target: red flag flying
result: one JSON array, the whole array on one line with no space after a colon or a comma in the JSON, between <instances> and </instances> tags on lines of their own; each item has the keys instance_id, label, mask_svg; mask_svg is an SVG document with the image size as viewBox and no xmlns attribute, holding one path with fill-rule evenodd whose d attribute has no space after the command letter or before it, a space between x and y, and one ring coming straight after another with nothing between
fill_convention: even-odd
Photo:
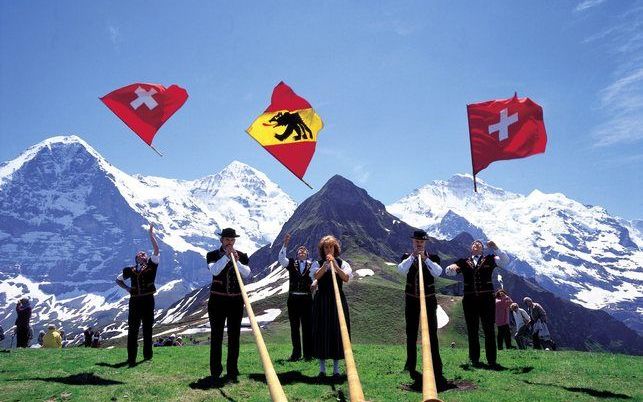
<instances>
[{"instance_id":1,"label":"red flag flying","mask_svg":"<svg viewBox=\"0 0 643 402\"><path fill-rule=\"evenodd\" d=\"M474 176L494 161L521 158L545 152L547 137L543 119L543 108L528 98L519 98L515 94L513 98L490 101L467 105L473 172Z\"/></svg>"},{"instance_id":2,"label":"red flag flying","mask_svg":"<svg viewBox=\"0 0 643 402\"><path fill-rule=\"evenodd\" d=\"M146 143L151 146L153 138L162 125L186 102L188 95L186 90L176 85L171 85L168 89L159 84L136 83L118 89L99 99Z\"/></svg>"}]
</instances>

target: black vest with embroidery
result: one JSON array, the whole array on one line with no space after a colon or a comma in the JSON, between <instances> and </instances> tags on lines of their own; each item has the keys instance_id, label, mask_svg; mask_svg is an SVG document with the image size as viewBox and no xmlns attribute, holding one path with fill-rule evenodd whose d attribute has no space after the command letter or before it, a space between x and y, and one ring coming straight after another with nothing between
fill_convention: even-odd
<instances>
[{"instance_id":1,"label":"black vest with embroidery","mask_svg":"<svg viewBox=\"0 0 643 402\"><path fill-rule=\"evenodd\" d=\"M307 293L311 294L310 288L312 284L312 280L310 277L310 269L312 264L310 261L306 261L304 272L300 272L299 261L293 258L289 258L289 263L287 267L289 274L289 292Z\"/></svg>"},{"instance_id":2,"label":"black vest with embroidery","mask_svg":"<svg viewBox=\"0 0 643 402\"><path fill-rule=\"evenodd\" d=\"M135 266L127 267L123 269L123 279L131 279L131 289L130 294L134 296L153 294L156 290L155 283L154 284L158 265L151 261L149 258L146 266L139 271L137 271Z\"/></svg>"},{"instance_id":3,"label":"black vest with embroidery","mask_svg":"<svg viewBox=\"0 0 643 402\"><path fill-rule=\"evenodd\" d=\"M233 296L240 296L241 292L232 261L230 260L219 274L213 277L210 289L212 293ZM225 251L221 248L207 253L206 259L208 264L213 263L217 261L225 256ZM237 250L238 256L238 262L248 266L249 263L249 258L246 254Z\"/></svg>"},{"instance_id":4,"label":"black vest with embroidery","mask_svg":"<svg viewBox=\"0 0 643 402\"><path fill-rule=\"evenodd\" d=\"M342 292L342 288L343 282L339 276L333 272L329 270L323 276L318 279L318 290L320 293L329 294L334 296L334 291L333 286L332 279L329 273L333 273L336 277L337 282L339 291ZM340 270L342 265L342 260L339 258L335 258L335 261ZM318 263L320 268L326 260L319 260Z\"/></svg>"},{"instance_id":5,"label":"black vest with embroidery","mask_svg":"<svg viewBox=\"0 0 643 402\"><path fill-rule=\"evenodd\" d=\"M408 271L406 279L406 284L405 293L410 296L420 298L419 274L417 257L415 259ZM423 261L422 268L424 282L425 298L435 300L435 283L433 275L430 272L427 265ZM440 258L436 255L429 255L430 260L440 265ZM410 254L404 254L402 257L402 261L408 258Z\"/></svg>"},{"instance_id":6,"label":"black vest with embroidery","mask_svg":"<svg viewBox=\"0 0 643 402\"><path fill-rule=\"evenodd\" d=\"M475 264L472 257L465 259L461 259L455 262L460 269L463 276L464 290L464 295L477 294L493 294L494 290L492 280L492 274L496 264L494 255L487 255L479 259L477 267Z\"/></svg>"}]
</instances>

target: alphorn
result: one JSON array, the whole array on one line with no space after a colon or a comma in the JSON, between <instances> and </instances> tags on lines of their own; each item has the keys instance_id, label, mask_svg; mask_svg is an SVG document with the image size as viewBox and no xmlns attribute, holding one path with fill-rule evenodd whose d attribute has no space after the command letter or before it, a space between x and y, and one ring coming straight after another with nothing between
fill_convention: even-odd
<instances>
[{"instance_id":1,"label":"alphorn","mask_svg":"<svg viewBox=\"0 0 643 402\"><path fill-rule=\"evenodd\" d=\"M421 327L422 349L422 400L425 402L432 402L436 401L441 402L438 396L432 361L427 314L427 310L425 296L424 280L422 268L422 255L417 255L418 263L419 284L420 292L420 319Z\"/></svg>"},{"instance_id":2,"label":"alphorn","mask_svg":"<svg viewBox=\"0 0 643 402\"><path fill-rule=\"evenodd\" d=\"M338 315L340 330L346 365L346 369L349 388L349 394L351 402L363 402L365 399L353 356L351 343L344 314L336 277L331 266L330 272L334 289L335 298ZM334 260L329 263L333 266L337 267L337 266Z\"/></svg>"},{"instance_id":3,"label":"alphorn","mask_svg":"<svg viewBox=\"0 0 643 402\"><path fill-rule=\"evenodd\" d=\"M242 296L255 340L262 362L271 398L274 402L286 402L287 399L273 366L261 333L260 328L256 320L251 304L249 300L240 274L237 265L235 257L231 253L230 258L233 263L235 272L240 288Z\"/></svg>"}]
</instances>

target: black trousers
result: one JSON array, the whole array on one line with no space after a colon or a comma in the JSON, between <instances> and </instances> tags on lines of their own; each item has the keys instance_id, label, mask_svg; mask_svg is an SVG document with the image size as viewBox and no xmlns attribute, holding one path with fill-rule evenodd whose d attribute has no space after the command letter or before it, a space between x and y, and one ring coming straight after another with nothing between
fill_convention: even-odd
<instances>
[{"instance_id":1,"label":"black trousers","mask_svg":"<svg viewBox=\"0 0 643 402\"><path fill-rule=\"evenodd\" d=\"M30 345L28 345L29 341L29 326L17 326L16 329L16 343L17 341L16 347L19 348L26 348Z\"/></svg>"},{"instance_id":2,"label":"black trousers","mask_svg":"<svg viewBox=\"0 0 643 402\"><path fill-rule=\"evenodd\" d=\"M287 303L291 334L291 339L293 348L291 357L299 359L302 355L302 337L303 339L303 356L307 359L312 358L312 295L298 295L290 294ZM301 327L301 338L300 336L300 325Z\"/></svg>"},{"instance_id":3,"label":"black trousers","mask_svg":"<svg viewBox=\"0 0 643 402\"><path fill-rule=\"evenodd\" d=\"M406 295L405 304L406 333L407 337L407 360L405 366L411 372L415 371L417 363L417 341L420 316L420 299ZM437 315L436 317L437 304L427 300L427 318L429 330L429 337L431 349L433 369L435 378L439 381L443 377L442 367L442 363L439 351L439 346L437 332Z\"/></svg>"},{"instance_id":4,"label":"black trousers","mask_svg":"<svg viewBox=\"0 0 643 402\"><path fill-rule=\"evenodd\" d=\"M225 325L227 320L228 345L228 349L226 369L229 376L237 376L239 373L238 367L239 345L240 331L244 304L241 296L226 296L211 294L208 304L208 310L211 329L210 370L213 377L218 378L222 372L222 366L221 362L223 335Z\"/></svg>"},{"instance_id":5,"label":"black trousers","mask_svg":"<svg viewBox=\"0 0 643 402\"><path fill-rule=\"evenodd\" d=\"M510 328L508 324L504 325L498 326L497 341L497 346L498 350L502 350L503 348L503 341L506 346L507 350L508 349L512 347L511 342L511 337Z\"/></svg>"},{"instance_id":6,"label":"black trousers","mask_svg":"<svg viewBox=\"0 0 643 402\"><path fill-rule=\"evenodd\" d=\"M143 353L144 359L151 359L153 355L152 340L152 329L153 325L155 301L154 300L154 295L147 295L143 296L131 296L129 302L128 327L128 338L127 342L128 356L128 362L132 364L136 362L138 342L139 328L142 322L143 330Z\"/></svg>"},{"instance_id":7,"label":"black trousers","mask_svg":"<svg viewBox=\"0 0 643 402\"><path fill-rule=\"evenodd\" d=\"M471 361L475 363L479 362L480 357L479 326L481 322L485 340L485 352L488 364L495 364L497 355L495 336L495 301L492 293L487 293L478 295L474 294L465 295L462 301L465 319L467 327L469 350L469 357Z\"/></svg>"}]
</instances>

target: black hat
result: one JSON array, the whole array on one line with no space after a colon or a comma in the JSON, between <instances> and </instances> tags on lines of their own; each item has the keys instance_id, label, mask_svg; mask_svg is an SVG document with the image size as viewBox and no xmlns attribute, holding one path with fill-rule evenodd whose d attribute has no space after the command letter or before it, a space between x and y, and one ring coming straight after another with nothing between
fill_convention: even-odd
<instances>
[{"instance_id":1,"label":"black hat","mask_svg":"<svg viewBox=\"0 0 643 402\"><path fill-rule=\"evenodd\" d=\"M237 235L235 230L231 228L224 228L218 235L223 238L223 237L228 238L236 238L241 236Z\"/></svg>"},{"instance_id":2,"label":"black hat","mask_svg":"<svg viewBox=\"0 0 643 402\"><path fill-rule=\"evenodd\" d=\"M413 234L412 239L423 240L429 240L428 234L423 230L415 230Z\"/></svg>"}]
</instances>

